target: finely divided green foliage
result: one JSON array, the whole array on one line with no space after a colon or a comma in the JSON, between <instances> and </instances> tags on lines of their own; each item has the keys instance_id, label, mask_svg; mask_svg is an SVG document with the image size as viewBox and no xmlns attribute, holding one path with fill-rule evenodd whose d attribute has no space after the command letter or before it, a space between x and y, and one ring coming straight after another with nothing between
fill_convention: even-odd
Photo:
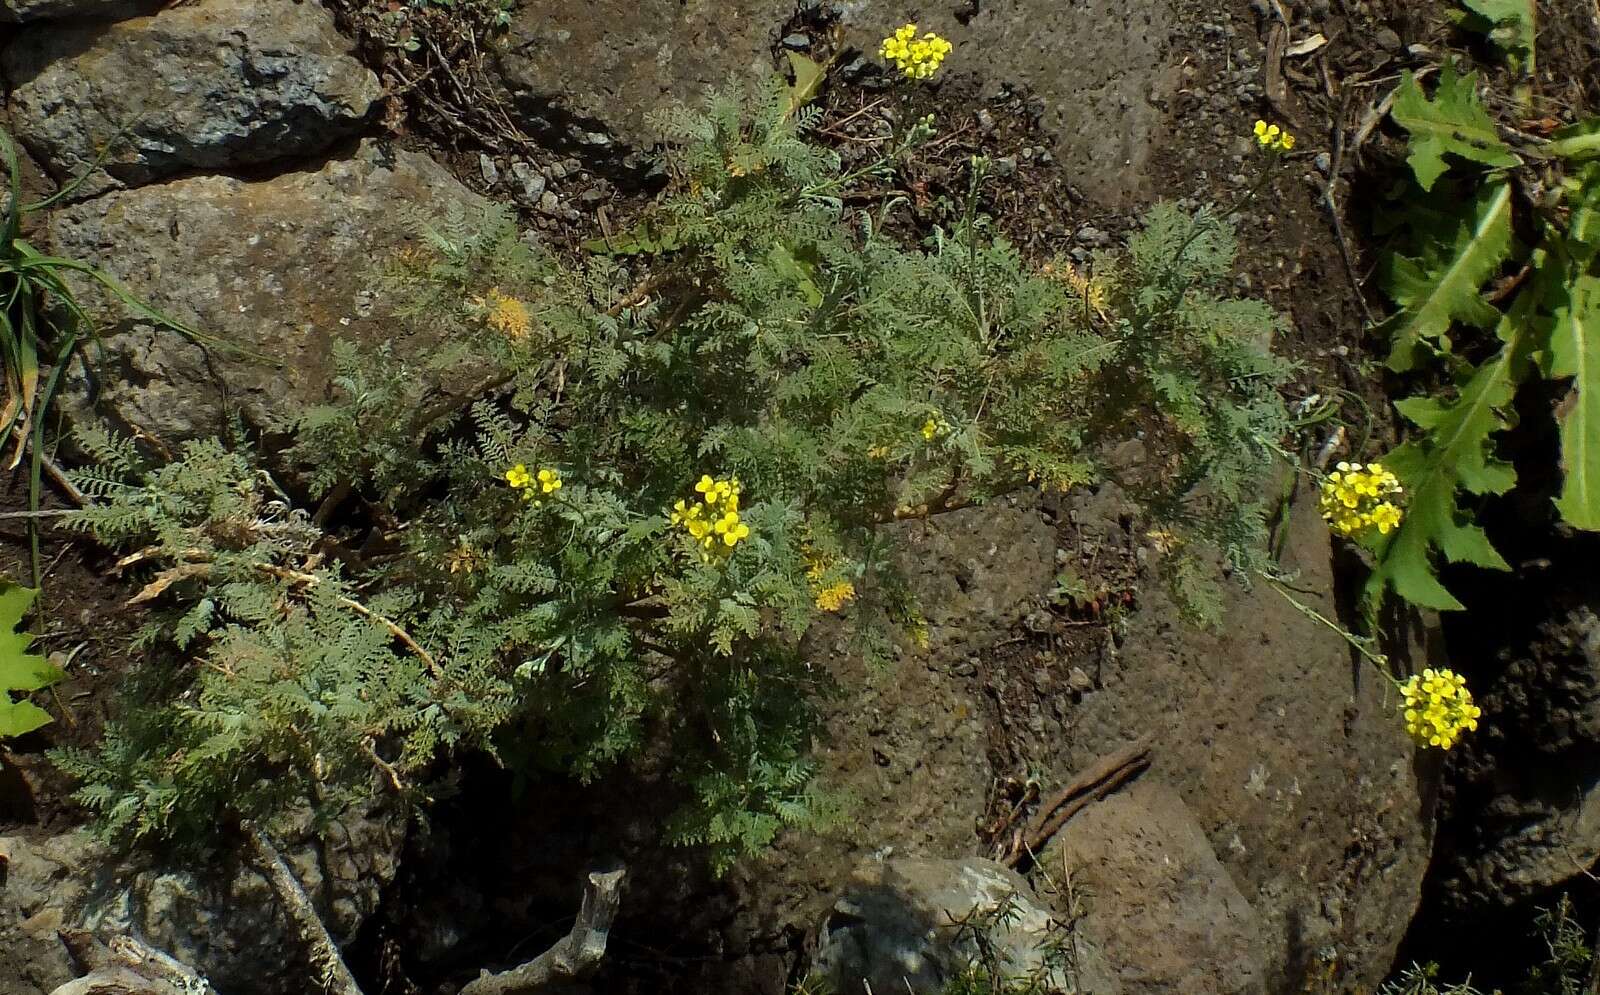
<instances>
[{"instance_id":1,"label":"finely divided green foliage","mask_svg":"<svg viewBox=\"0 0 1600 995\"><path fill-rule=\"evenodd\" d=\"M1388 289L1401 309L1387 326L1393 340L1389 366L1399 372L1431 372L1446 383L1442 392L1400 400L1396 408L1421 432L1383 458L1408 491L1406 518L1395 533L1368 540L1378 563L1365 591L1371 605L1388 589L1419 605L1445 610L1463 607L1438 581L1436 557L1497 569L1508 567L1472 519L1473 506L1484 496L1504 493L1517 483L1514 467L1496 456L1495 435L1512 426L1512 405L1520 385L1535 372L1568 388L1556 411L1562 447L1563 486L1555 508L1573 527L1600 529L1600 276L1592 271L1600 236L1600 166L1578 163L1555 187L1554 205L1518 202L1515 185L1499 168L1483 173L1482 165L1504 167L1521 163L1499 140L1473 89L1474 81L1446 70L1431 103L1413 78L1403 81L1395 107L1395 119L1411 132L1412 166L1419 185L1428 190L1449 167L1441 152L1459 155L1479 185L1471 198L1460 196L1456 180L1438 188L1444 198L1416 198L1405 216L1405 247L1392 258ZM1580 122L1538 150L1553 169L1566 151L1578 156L1593 122ZM1483 287L1502 272L1524 270L1504 303L1490 303ZM1510 235L1520 210L1525 228L1538 234L1532 245L1518 245ZM1465 334L1466 328L1494 329L1493 337Z\"/></svg>"},{"instance_id":2,"label":"finely divided green foliage","mask_svg":"<svg viewBox=\"0 0 1600 995\"><path fill-rule=\"evenodd\" d=\"M1266 353L1277 319L1261 304L1224 295L1236 243L1224 223L1162 206L1121 256L1100 259L1093 284L1033 268L976 213L911 250L881 236L876 213L847 211L838 158L803 138L810 114L777 85L748 103L723 98L704 114L671 116L673 187L646 228L573 262L535 248L503 216L434 218L425 249L395 259L380 284L421 332L451 344L422 360L341 348L332 401L279 426L294 444L268 457L192 442L167 466L144 466L132 444L92 431L82 441L99 462L81 480L101 502L76 519L104 539L138 549L146 602L159 607L153 666L181 689L167 704L114 727L102 750L63 757L112 831L167 835L232 816L270 817L294 794L328 803L384 785L424 797L442 759L471 748L518 767L590 778L638 753L668 757L689 802L665 827L673 840L706 846L719 867L831 812L812 782L813 703L829 686L801 642L826 611L816 603L819 577L853 591L834 626L877 659L919 618L885 523L978 507L1004 493L1112 478L1148 502L1154 523L1243 564L1260 553L1259 482L1286 420L1275 390L1285 368ZM739 478L746 539L708 555L669 515L702 475ZM512 488L504 474L516 465L560 473L561 489ZM1126 467L1105 460L1109 448L1141 436L1153 458Z\"/></svg>"}]
</instances>

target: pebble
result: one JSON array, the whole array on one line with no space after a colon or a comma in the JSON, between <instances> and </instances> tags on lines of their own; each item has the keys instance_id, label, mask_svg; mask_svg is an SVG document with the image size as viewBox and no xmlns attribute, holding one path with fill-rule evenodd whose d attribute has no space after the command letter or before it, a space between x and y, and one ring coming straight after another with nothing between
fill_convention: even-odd
<instances>
[{"instance_id":1,"label":"pebble","mask_svg":"<svg viewBox=\"0 0 1600 995\"><path fill-rule=\"evenodd\" d=\"M811 47L811 38L807 35L803 33L793 33L782 38L780 43L784 48L797 51Z\"/></svg>"},{"instance_id":2,"label":"pebble","mask_svg":"<svg viewBox=\"0 0 1600 995\"><path fill-rule=\"evenodd\" d=\"M1068 685L1072 690L1082 694L1092 690L1094 686L1093 681L1090 677L1082 668L1074 666L1070 669L1067 680Z\"/></svg>"},{"instance_id":3,"label":"pebble","mask_svg":"<svg viewBox=\"0 0 1600 995\"><path fill-rule=\"evenodd\" d=\"M558 180L566 178L567 174L566 166L562 163L556 162L545 168L544 172L551 180Z\"/></svg>"},{"instance_id":4,"label":"pebble","mask_svg":"<svg viewBox=\"0 0 1600 995\"><path fill-rule=\"evenodd\" d=\"M491 187L497 184L499 179L499 172L492 158L480 152L479 159L480 172L486 185Z\"/></svg>"},{"instance_id":5,"label":"pebble","mask_svg":"<svg viewBox=\"0 0 1600 995\"><path fill-rule=\"evenodd\" d=\"M995 129L995 121L993 115L985 108L980 108L976 113L976 120L980 133L987 135L992 133Z\"/></svg>"},{"instance_id":6,"label":"pebble","mask_svg":"<svg viewBox=\"0 0 1600 995\"><path fill-rule=\"evenodd\" d=\"M1325 152L1321 152L1316 155L1313 161L1314 165L1318 172L1327 175L1331 168L1331 158L1329 153Z\"/></svg>"},{"instance_id":7,"label":"pebble","mask_svg":"<svg viewBox=\"0 0 1600 995\"><path fill-rule=\"evenodd\" d=\"M530 202L537 202L545 191L546 181L543 175L531 167L529 163L522 161L516 161L510 167L512 174L521 185L524 197Z\"/></svg>"},{"instance_id":8,"label":"pebble","mask_svg":"<svg viewBox=\"0 0 1600 995\"><path fill-rule=\"evenodd\" d=\"M993 164L993 171L995 176L1000 177L1005 177L1013 175L1016 171L1017 167L1017 162L1015 157L1007 156L996 159Z\"/></svg>"},{"instance_id":9,"label":"pebble","mask_svg":"<svg viewBox=\"0 0 1600 995\"><path fill-rule=\"evenodd\" d=\"M1403 47L1403 43L1397 32L1390 28L1384 26L1373 33L1373 40L1379 47L1391 51L1400 51Z\"/></svg>"},{"instance_id":10,"label":"pebble","mask_svg":"<svg viewBox=\"0 0 1600 995\"><path fill-rule=\"evenodd\" d=\"M543 194L539 201L538 208L541 213L552 216L557 215L560 211L560 206L558 198L554 191L546 190Z\"/></svg>"}]
</instances>

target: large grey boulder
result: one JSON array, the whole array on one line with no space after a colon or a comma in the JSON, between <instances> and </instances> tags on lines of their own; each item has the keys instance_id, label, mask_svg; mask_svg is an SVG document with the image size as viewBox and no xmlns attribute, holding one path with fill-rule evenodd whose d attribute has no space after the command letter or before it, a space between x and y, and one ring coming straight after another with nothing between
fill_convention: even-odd
<instances>
[{"instance_id":1,"label":"large grey boulder","mask_svg":"<svg viewBox=\"0 0 1600 995\"><path fill-rule=\"evenodd\" d=\"M1172 789L1153 781L1140 781L1077 814L1040 858L1040 866L1071 886L1083 910L1078 931L1103 954L1125 995L1267 995L1265 952L1268 940L1263 923L1218 860L1207 838L1181 798Z\"/></svg>"},{"instance_id":2,"label":"large grey boulder","mask_svg":"<svg viewBox=\"0 0 1600 995\"><path fill-rule=\"evenodd\" d=\"M429 158L367 142L348 157L328 162L315 171L291 172L258 183L222 176L195 177L112 194L59 211L50 220L54 251L103 266L139 296L170 316L222 341L208 350L167 329L125 318L106 327L105 354L96 349L89 359L102 370L99 399L108 414L171 440L220 432L228 405L259 423L326 397L331 343L336 337L373 344L405 335L375 288L377 269L386 256L414 239L420 219L435 218L450 208L478 210L482 203Z\"/></svg>"},{"instance_id":3,"label":"large grey boulder","mask_svg":"<svg viewBox=\"0 0 1600 995\"><path fill-rule=\"evenodd\" d=\"M80 829L58 835L0 837L4 874L0 881L0 995L42 995L82 973L64 934L82 932L104 943L126 935L169 954L209 978L220 992L301 995L305 980L302 943L286 919L264 877L219 853L183 866L157 866L117 856ZM395 875L405 828L403 818L375 806L335 819L318 843L303 819L298 830L287 834L282 853L339 944L351 942Z\"/></svg>"},{"instance_id":4,"label":"large grey boulder","mask_svg":"<svg viewBox=\"0 0 1600 995\"><path fill-rule=\"evenodd\" d=\"M109 161L80 191L89 194L120 185L134 186L187 169L232 169L319 152L340 138L359 131L381 90L376 77L349 54L349 44L338 34L328 13L318 3L287 0L201 0L111 25L78 22L25 27L0 56L0 68L12 93L12 118L20 138L60 181L83 174L107 144L115 142Z\"/></svg>"},{"instance_id":5,"label":"large grey boulder","mask_svg":"<svg viewBox=\"0 0 1600 995\"><path fill-rule=\"evenodd\" d=\"M1105 972L1099 952L1056 918L1018 874L982 857L957 859L903 859L870 862L857 870L850 887L836 902L820 929L812 974L828 983L827 990L847 995L883 992L936 995L954 978L973 965L1004 978L1033 980L1055 991L1118 995L1117 982ZM987 958L980 955L981 945L992 951Z\"/></svg>"},{"instance_id":6,"label":"large grey boulder","mask_svg":"<svg viewBox=\"0 0 1600 995\"><path fill-rule=\"evenodd\" d=\"M50 19L114 20L152 11L160 6L161 0L0 0L0 23L11 23Z\"/></svg>"},{"instance_id":7,"label":"large grey boulder","mask_svg":"<svg viewBox=\"0 0 1600 995\"><path fill-rule=\"evenodd\" d=\"M795 6L794 0L728 0L718 3L639 3L635 0L592 0L586 3L520 4L498 59L499 74L524 114L525 123L546 140L603 163L637 166L645 162L637 153L659 139L648 125L649 114L696 100L731 79L758 85L774 71L772 49ZM1168 0L1101 0L1071 4L1053 0L973 4L977 12L963 23L950 13L953 4L927 10L918 28L940 32L956 45L943 73L980 79L990 94L1007 85L1031 93L1042 104L1042 119L1070 181L1103 200L1120 202L1144 191L1146 161L1163 124L1163 98L1173 87L1167 38L1174 14ZM888 0L856 0L838 7L845 42L874 59L880 40L907 18L906 5Z\"/></svg>"}]
</instances>

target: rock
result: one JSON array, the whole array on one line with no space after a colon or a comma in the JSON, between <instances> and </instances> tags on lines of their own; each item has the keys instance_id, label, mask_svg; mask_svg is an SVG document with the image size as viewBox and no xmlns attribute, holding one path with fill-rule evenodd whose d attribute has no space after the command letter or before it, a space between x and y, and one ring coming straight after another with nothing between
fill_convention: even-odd
<instances>
[{"instance_id":1,"label":"rock","mask_svg":"<svg viewBox=\"0 0 1600 995\"><path fill-rule=\"evenodd\" d=\"M647 122L652 113L697 101L732 78L759 87L774 72L771 47L794 8L793 0L729 0L716 4L639 3L635 0L593 0L587 4L525 3L514 13L507 44L498 50L497 70L528 127L550 143L610 169L637 172L648 165L641 153L659 138ZM947 36L955 46L944 73L980 78L996 94L1003 84L1037 95L1053 154L1067 166L1071 179L1093 195L1116 203L1134 197L1147 187L1145 166L1151 149L1159 147L1164 114L1159 107L1174 86L1168 33L1174 19L1170 0L1110 0L1102 4L1064 5L1055 0L1020 0L1014 3L982 5L966 23L930 14L918 26ZM868 54L839 68L843 80L867 75L883 64L873 56L885 32L905 19L904 5L890 0L859 0L839 7L845 44ZM602 146L595 135L617 139Z\"/></svg>"},{"instance_id":2,"label":"rock","mask_svg":"<svg viewBox=\"0 0 1600 995\"><path fill-rule=\"evenodd\" d=\"M819 930L813 973L837 992L905 992L909 995L936 995L963 970L975 964L998 970L1006 977L1038 979L1050 990L1092 991L1098 995L1116 995L1120 991L1096 950L1067 933L1067 941L1076 945L1075 968L1070 977L1065 964L1046 953L1063 935L1063 927L1038 900L1024 878L993 861L971 857L960 859L896 859L870 862L857 870L851 887L837 902ZM991 945L993 961L979 959L980 941Z\"/></svg>"},{"instance_id":3,"label":"rock","mask_svg":"<svg viewBox=\"0 0 1600 995\"><path fill-rule=\"evenodd\" d=\"M511 168L513 175L521 185L522 195L531 204L538 203L545 191L547 182L545 176L533 168L529 163L520 160L513 163Z\"/></svg>"},{"instance_id":4,"label":"rock","mask_svg":"<svg viewBox=\"0 0 1600 995\"><path fill-rule=\"evenodd\" d=\"M305 978L301 943L282 914L264 878L224 856L213 854L184 867L156 866L118 857L80 829L50 838L0 837L0 852L7 860L0 898L0 966L10 957L19 962L16 972L0 973L0 994L37 995L79 975L59 932L82 929L104 942L127 934L169 954L209 978L219 991L275 995L303 995ZM348 944L377 906L381 892L394 878L405 829L404 819L375 806L336 819L320 844L313 840L306 815L283 852L337 941Z\"/></svg>"},{"instance_id":5,"label":"rock","mask_svg":"<svg viewBox=\"0 0 1600 995\"><path fill-rule=\"evenodd\" d=\"M795 51L802 51L810 47L812 42L809 35L802 33L793 33L783 37L780 42L783 48Z\"/></svg>"},{"instance_id":6,"label":"rock","mask_svg":"<svg viewBox=\"0 0 1600 995\"><path fill-rule=\"evenodd\" d=\"M546 190L539 199L538 209L545 215L554 216L560 214L560 201L554 191Z\"/></svg>"},{"instance_id":7,"label":"rock","mask_svg":"<svg viewBox=\"0 0 1600 995\"><path fill-rule=\"evenodd\" d=\"M381 89L375 76L349 55L350 45L338 34L328 13L317 4L272 0L243 4L227 0L201 0L112 25L42 25L24 29L0 56L0 67L11 89L12 114L19 137L60 181L85 173L103 146L113 142L111 158L79 193L86 195L121 186L135 186L187 169L229 169L315 153L360 130Z\"/></svg>"},{"instance_id":8,"label":"rock","mask_svg":"<svg viewBox=\"0 0 1600 995\"><path fill-rule=\"evenodd\" d=\"M1470 914L1486 905L1500 908L1543 897L1600 860L1600 718L1600 599L1589 593L1589 603L1555 608L1523 646L1502 653L1495 679L1478 693L1484 716L1480 730L1456 749L1455 782L1449 794L1441 834L1437 895L1447 915Z\"/></svg>"},{"instance_id":9,"label":"rock","mask_svg":"<svg viewBox=\"0 0 1600 995\"><path fill-rule=\"evenodd\" d=\"M479 153L479 168L482 179L486 186L493 187L499 180L499 171L493 159L486 154ZM513 172L517 171L515 168L519 163L513 165Z\"/></svg>"},{"instance_id":10,"label":"rock","mask_svg":"<svg viewBox=\"0 0 1600 995\"><path fill-rule=\"evenodd\" d=\"M1222 866L1198 823L1176 792L1156 782L1143 780L1090 806L1070 821L1041 857L1041 867L1061 869L1077 894L1087 895L1077 930L1091 946L1101 952L1125 995L1239 995L1269 992L1264 953L1266 935L1260 918Z\"/></svg>"},{"instance_id":11,"label":"rock","mask_svg":"<svg viewBox=\"0 0 1600 995\"><path fill-rule=\"evenodd\" d=\"M372 293L375 264L416 237L416 218L438 217L452 205L473 212L484 203L428 158L366 142L347 159L331 161L315 171L287 173L258 183L220 176L195 177L114 194L58 211L49 228L55 252L99 264L154 307L220 340L206 350L173 332L120 316L103 329L114 375L100 378L100 399L107 414L173 439L217 433L229 403L258 423L326 398L331 340L338 337L376 344L401 333L381 300Z\"/></svg>"},{"instance_id":12,"label":"rock","mask_svg":"<svg viewBox=\"0 0 1600 995\"><path fill-rule=\"evenodd\" d=\"M151 12L161 6L161 0L0 0L0 22L22 22L51 19L113 20Z\"/></svg>"},{"instance_id":13,"label":"rock","mask_svg":"<svg viewBox=\"0 0 1600 995\"><path fill-rule=\"evenodd\" d=\"M1397 712L1393 690L1365 664L1356 667L1341 636L1302 614L1265 583L1244 591L1230 583L1222 631L1205 633L1179 619L1156 576L1140 583L1140 610L1119 650L1101 657L1096 690L1074 708L1068 755L1034 760L1058 771L1076 771L1148 733L1155 735L1152 769L1143 777L1168 785L1183 799L1228 873L1260 917L1268 992L1299 991L1323 965L1315 961L1322 947L1339 951L1341 990L1374 989L1384 977L1417 906L1432 847L1432 808L1419 784L1418 759ZM1329 592L1334 589L1328 533L1316 516L1299 511L1314 495L1299 494L1281 562L1298 577L1297 590ZM1085 529L1112 539L1122 531L1115 518L1123 505L1110 487L1073 497ZM1330 595L1296 595L1329 618L1339 617ZM1424 665L1420 648L1395 648L1396 664Z\"/></svg>"}]
</instances>

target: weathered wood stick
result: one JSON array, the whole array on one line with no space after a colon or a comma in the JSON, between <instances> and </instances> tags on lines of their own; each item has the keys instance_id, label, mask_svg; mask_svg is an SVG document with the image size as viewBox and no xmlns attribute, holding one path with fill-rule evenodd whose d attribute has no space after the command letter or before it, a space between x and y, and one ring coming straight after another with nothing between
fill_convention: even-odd
<instances>
[{"instance_id":1,"label":"weathered wood stick","mask_svg":"<svg viewBox=\"0 0 1600 995\"><path fill-rule=\"evenodd\" d=\"M588 876L579 913L570 933L539 956L513 969L496 974L485 972L462 989L460 995L534 995L556 984L580 980L592 974L599 966L605 954L610 928L618 911L625 870L619 869L591 872Z\"/></svg>"},{"instance_id":2,"label":"weathered wood stick","mask_svg":"<svg viewBox=\"0 0 1600 995\"><path fill-rule=\"evenodd\" d=\"M1015 866L1030 854L1038 852L1065 823L1089 804L1104 797L1144 771L1150 764L1151 739L1145 737L1126 748L1101 759L1076 777L1037 812L1024 839L1024 846L1006 858L1007 866Z\"/></svg>"}]
</instances>

